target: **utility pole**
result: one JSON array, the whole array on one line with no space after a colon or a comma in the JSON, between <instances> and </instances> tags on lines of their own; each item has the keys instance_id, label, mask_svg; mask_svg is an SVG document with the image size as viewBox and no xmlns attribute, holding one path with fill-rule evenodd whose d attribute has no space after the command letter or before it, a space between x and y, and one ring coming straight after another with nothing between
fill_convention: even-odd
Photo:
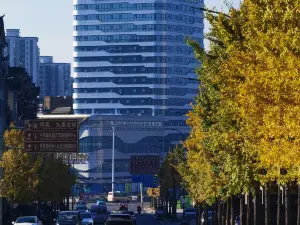
<instances>
[{"instance_id":1,"label":"utility pole","mask_svg":"<svg viewBox=\"0 0 300 225\"><path fill-rule=\"evenodd\" d=\"M140 186L141 201L141 207L143 210L143 184L141 181Z\"/></svg>"},{"instance_id":2,"label":"utility pole","mask_svg":"<svg viewBox=\"0 0 300 225\"><path fill-rule=\"evenodd\" d=\"M115 165L115 129L116 128L112 127L112 193L114 196L114 181Z\"/></svg>"}]
</instances>

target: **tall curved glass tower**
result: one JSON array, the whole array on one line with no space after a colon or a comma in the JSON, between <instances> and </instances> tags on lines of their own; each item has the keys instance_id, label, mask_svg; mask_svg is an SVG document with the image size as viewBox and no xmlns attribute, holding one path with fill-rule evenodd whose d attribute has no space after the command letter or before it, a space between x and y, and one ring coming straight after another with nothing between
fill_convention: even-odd
<instances>
[{"instance_id":1,"label":"tall curved glass tower","mask_svg":"<svg viewBox=\"0 0 300 225\"><path fill-rule=\"evenodd\" d=\"M203 6L203 0L89 0L74 0L74 96L74 114L98 114L148 116L177 116L186 112L192 99L197 94L197 85L195 81L186 78L195 78L194 68L199 66L190 47L186 45L185 38L190 37L202 44L203 38L203 17L198 8Z\"/></svg>"},{"instance_id":2,"label":"tall curved glass tower","mask_svg":"<svg viewBox=\"0 0 300 225\"><path fill-rule=\"evenodd\" d=\"M141 121L138 126L126 127L127 131L116 131L116 160L128 165L129 156L133 154L147 154L162 151L156 148L160 139L164 139L165 145L161 148L165 152L190 132L185 123L185 113L191 108L190 104L197 93L198 85L196 80L195 68L200 66L194 56L192 48L186 44L186 38L191 38L199 42L203 47L203 14L199 8L203 6L203 0L74 0L74 18L73 22L74 30L74 61L73 106L75 114L99 115L91 118L82 123L81 151L90 153L89 167L79 169L88 176L97 178L100 171L110 170L111 144L112 139L110 130L103 131L102 121L105 115L123 118L127 124L133 120ZM158 128L152 125L155 121L151 119L163 118L163 128ZM124 167L119 172L128 178L128 170ZM116 118L117 123L122 123ZM145 124L151 124L148 128ZM104 159L108 161L106 166Z\"/></svg>"}]
</instances>

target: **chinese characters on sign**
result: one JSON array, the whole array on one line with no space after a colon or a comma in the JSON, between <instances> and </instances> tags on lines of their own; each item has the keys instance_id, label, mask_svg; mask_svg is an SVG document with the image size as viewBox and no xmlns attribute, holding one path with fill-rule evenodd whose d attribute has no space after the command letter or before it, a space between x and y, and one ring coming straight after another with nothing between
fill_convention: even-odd
<instances>
[{"instance_id":1,"label":"chinese characters on sign","mask_svg":"<svg viewBox=\"0 0 300 225\"><path fill-rule=\"evenodd\" d=\"M24 140L25 151L29 152L42 153L59 153L63 152L70 153L74 153L78 152L78 138L79 140L78 131L78 120L74 119L64 120L49 120L29 120L25 121Z\"/></svg>"},{"instance_id":2,"label":"chinese characters on sign","mask_svg":"<svg viewBox=\"0 0 300 225\"><path fill-rule=\"evenodd\" d=\"M159 173L160 167L160 157L158 156L132 156L131 159L131 174L155 174Z\"/></svg>"}]
</instances>

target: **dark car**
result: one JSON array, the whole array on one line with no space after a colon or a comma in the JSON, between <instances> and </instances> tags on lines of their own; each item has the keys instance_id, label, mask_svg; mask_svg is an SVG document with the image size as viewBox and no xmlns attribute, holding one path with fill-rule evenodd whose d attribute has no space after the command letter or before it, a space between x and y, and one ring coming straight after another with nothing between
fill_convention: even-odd
<instances>
[{"instance_id":1,"label":"dark car","mask_svg":"<svg viewBox=\"0 0 300 225\"><path fill-rule=\"evenodd\" d=\"M105 224L106 225L133 225L133 221L131 219L121 218L115 217L111 217L113 218L108 218L108 219Z\"/></svg>"},{"instance_id":2,"label":"dark car","mask_svg":"<svg viewBox=\"0 0 300 225\"><path fill-rule=\"evenodd\" d=\"M80 215L78 211L61 211L61 213L60 211L56 220L55 219L56 224L63 225L82 225L82 220Z\"/></svg>"},{"instance_id":3,"label":"dark car","mask_svg":"<svg viewBox=\"0 0 300 225\"><path fill-rule=\"evenodd\" d=\"M104 207L96 205L92 205L90 211L90 212L92 215L94 223L94 225L97 224L104 224L108 217L108 212L106 206Z\"/></svg>"}]
</instances>

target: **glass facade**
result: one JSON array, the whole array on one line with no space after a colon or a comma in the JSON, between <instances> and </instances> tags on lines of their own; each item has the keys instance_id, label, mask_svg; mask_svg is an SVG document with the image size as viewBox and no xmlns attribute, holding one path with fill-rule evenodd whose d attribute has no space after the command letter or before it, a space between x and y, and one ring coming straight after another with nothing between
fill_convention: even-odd
<instances>
[{"instance_id":1,"label":"glass facade","mask_svg":"<svg viewBox=\"0 0 300 225\"><path fill-rule=\"evenodd\" d=\"M80 151L89 154L88 166L78 166L78 170L86 174L82 176L109 179L111 168L111 160L112 138L111 127L114 126L118 129L115 133L116 169L116 177L130 177L129 171L130 155L164 154L186 137L189 131L185 121L185 115L191 108L190 104L198 92L198 83L196 79L195 68L201 67L194 56L193 49L185 43L188 37L203 45L203 13L198 9L204 6L203 0L87 0L74 0L73 23L74 59L73 108L75 114L88 114L92 116L81 124ZM162 121L154 128L152 122L136 122L140 120L146 120L150 118ZM122 122L119 118L131 117L130 121ZM114 122L110 121L109 117L115 117ZM169 126L180 131L171 131ZM100 117L106 118L100 122Z\"/></svg>"},{"instance_id":2,"label":"glass facade","mask_svg":"<svg viewBox=\"0 0 300 225\"><path fill-rule=\"evenodd\" d=\"M197 93L197 83L189 78L195 78L195 68L200 66L194 57L192 48L186 44L186 38L191 38L203 45L203 15L199 8L203 6L203 0L170 0L164 1L154 0L144 1L128 0L122 3L117 0L89 1L74 0L74 85L74 114L86 113L90 114L147 115L157 116L162 115L173 115L168 111L186 111L190 108L190 104Z\"/></svg>"}]
</instances>

